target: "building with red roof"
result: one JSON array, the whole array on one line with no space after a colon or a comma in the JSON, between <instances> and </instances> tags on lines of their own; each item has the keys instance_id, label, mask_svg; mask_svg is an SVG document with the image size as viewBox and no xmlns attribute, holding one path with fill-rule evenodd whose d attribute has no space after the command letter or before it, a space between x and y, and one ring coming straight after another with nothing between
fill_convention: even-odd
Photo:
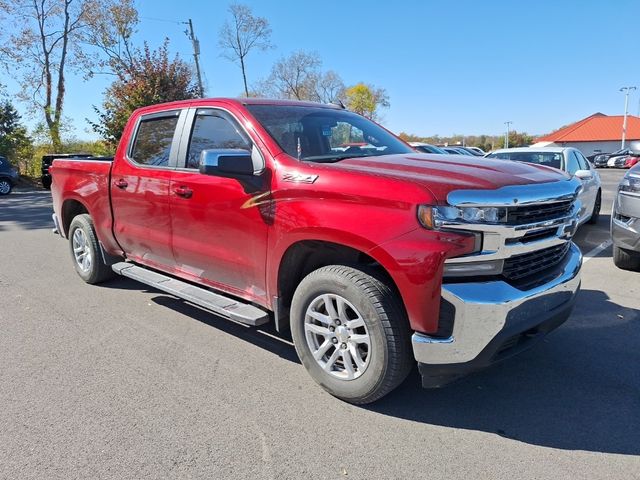
<instances>
[{"instance_id":1,"label":"building with red roof","mask_svg":"<svg viewBox=\"0 0 640 480\"><path fill-rule=\"evenodd\" d=\"M609 153L621 149L622 131L624 116L620 115L611 116L600 113L596 113L588 117L539 138L534 146L540 147L545 146L572 147L579 149L586 157L596 153ZM640 117L628 115L627 119L626 148L640 151Z\"/></svg>"}]
</instances>

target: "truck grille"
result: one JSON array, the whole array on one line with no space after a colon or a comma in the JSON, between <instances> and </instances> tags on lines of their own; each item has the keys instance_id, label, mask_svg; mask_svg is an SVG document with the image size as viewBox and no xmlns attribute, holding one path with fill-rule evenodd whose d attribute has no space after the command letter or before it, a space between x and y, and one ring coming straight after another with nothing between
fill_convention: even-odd
<instances>
[{"instance_id":1,"label":"truck grille","mask_svg":"<svg viewBox=\"0 0 640 480\"><path fill-rule=\"evenodd\" d=\"M523 206L509 207L507 214L507 223L510 225L520 225L561 218L570 214L573 203L572 199L564 201L545 204L539 204Z\"/></svg>"},{"instance_id":2,"label":"truck grille","mask_svg":"<svg viewBox=\"0 0 640 480\"><path fill-rule=\"evenodd\" d=\"M504 264L503 275L507 280L520 280L551 268L561 262L566 255L570 247L570 241L563 244L532 252L511 257L505 260Z\"/></svg>"}]
</instances>

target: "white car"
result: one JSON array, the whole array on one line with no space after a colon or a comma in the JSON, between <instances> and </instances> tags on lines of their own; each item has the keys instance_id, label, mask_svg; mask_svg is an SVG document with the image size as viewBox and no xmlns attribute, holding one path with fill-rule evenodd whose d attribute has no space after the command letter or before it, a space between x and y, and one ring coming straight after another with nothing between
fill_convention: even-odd
<instances>
[{"instance_id":1,"label":"white car","mask_svg":"<svg viewBox=\"0 0 640 480\"><path fill-rule=\"evenodd\" d=\"M485 158L493 158L539 164L563 170L570 175L579 178L582 182L583 188L578 197L582 205L579 214L579 225L587 222L593 224L597 223L601 207L602 194L601 181L598 173L595 169L578 149L567 147L542 147L538 148L528 147L521 148L501 149L488 154Z\"/></svg>"}]
</instances>

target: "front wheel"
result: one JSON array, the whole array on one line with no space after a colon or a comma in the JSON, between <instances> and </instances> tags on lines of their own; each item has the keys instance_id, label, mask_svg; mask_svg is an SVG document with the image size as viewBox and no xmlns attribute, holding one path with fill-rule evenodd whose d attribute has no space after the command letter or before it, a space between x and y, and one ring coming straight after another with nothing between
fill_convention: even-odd
<instances>
[{"instance_id":1,"label":"front wheel","mask_svg":"<svg viewBox=\"0 0 640 480\"><path fill-rule=\"evenodd\" d=\"M636 271L640 271L640 253L626 250L615 246L613 248L613 259L614 263L617 267L625 270Z\"/></svg>"},{"instance_id":2,"label":"front wheel","mask_svg":"<svg viewBox=\"0 0 640 480\"><path fill-rule=\"evenodd\" d=\"M70 250L76 271L81 278L87 283L92 284L96 284L104 281L114 276L112 269L104 263L101 253L100 247L97 239L91 217L87 214L79 214L72 221L69 230L69 240Z\"/></svg>"},{"instance_id":3,"label":"front wheel","mask_svg":"<svg viewBox=\"0 0 640 480\"><path fill-rule=\"evenodd\" d=\"M598 190L598 191L592 212L591 216L587 223L592 224L596 224L599 218L599 216L601 208L601 190Z\"/></svg>"},{"instance_id":4,"label":"front wheel","mask_svg":"<svg viewBox=\"0 0 640 480\"><path fill-rule=\"evenodd\" d=\"M356 404L370 403L382 397L398 386L407 376L412 366L410 332L406 315L397 295L386 283L360 270L348 266L333 265L318 269L303 279L294 295L291 308L291 331L298 356L313 379L329 393L345 401Z\"/></svg>"}]
</instances>

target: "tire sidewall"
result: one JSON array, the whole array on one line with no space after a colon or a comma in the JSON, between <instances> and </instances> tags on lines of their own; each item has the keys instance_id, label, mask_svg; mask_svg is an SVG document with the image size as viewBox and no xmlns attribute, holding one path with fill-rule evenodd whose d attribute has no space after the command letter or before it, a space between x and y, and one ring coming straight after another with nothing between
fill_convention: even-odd
<instances>
[{"instance_id":1,"label":"tire sidewall","mask_svg":"<svg viewBox=\"0 0 640 480\"><path fill-rule=\"evenodd\" d=\"M95 235L93 231L93 226L87 216L83 215L78 215L72 221L69 230L69 246L71 255L75 269L79 276L87 283L94 283L98 276L98 272L100 257L99 258L100 253L97 249L97 246L95 240ZM86 272L81 269L77 263L73 249L73 235L77 229L81 229L88 240L89 247L91 251L92 260L90 269Z\"/></svg>"},{"instance_id":2,"label":"tire sidewall","mask_svg":"<svg viewBox=\"0 0 640 480\"><path fill-rule=\"evenodd\" d=\"M315 272L303 280L297 288L291 307L291 331L296 350L301 361L313 379L332 395L347 400L352 399L356 400L365 397L375 390L384 378L388 361L388 348L386 338L379 313L373 304L370 297L356 284L343 276L333 272ZM343 380L336 378L325 372L315 360L307 343L304 328L305 313L310 303L319 296L327 293L331 293L342 296L356 308L364 320L371 342L369 364L361 376L352 380Z\"/></svg>"}]
</instances>

